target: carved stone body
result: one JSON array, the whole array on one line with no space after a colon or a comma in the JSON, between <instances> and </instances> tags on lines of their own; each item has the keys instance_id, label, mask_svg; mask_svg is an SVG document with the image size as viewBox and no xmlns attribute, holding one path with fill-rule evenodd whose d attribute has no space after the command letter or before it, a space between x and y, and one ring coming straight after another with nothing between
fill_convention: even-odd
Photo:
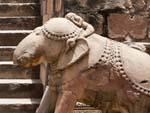
<instances>
[{"instance_id":1,"label":"carved stone body","mask_svg":"<svg viewBox=\"0 0 150 113\"><path fill-rule=\"evenodd\" d=\"M50 64L51 70L51 74L49 82L49 86L47 86L47 92L44 96L48 99L43 99L44 107L37 110L38 113L71 113L77 100L91 105L100 108L98 98L99 91L106 92L113 92L121 99L120 106L119 110L123 113L135 113L128 107L126 107L126 103L134 104L138 98L139 98L143 95L149 98L150 94L150 61L149 63L150 56L144 52L131 48L126 45L106 38L98 35L94 33L87 37L80 37L84 29L80 28L66 18L54 18L49 20L46 24L42 26L37 29L23 40L17 47L14 53L14 62L20 65L27 67L36 65L46 61ZM76 43L73 45L68 44L68 40L72 40Z\"/></svg>"}]
</instances>

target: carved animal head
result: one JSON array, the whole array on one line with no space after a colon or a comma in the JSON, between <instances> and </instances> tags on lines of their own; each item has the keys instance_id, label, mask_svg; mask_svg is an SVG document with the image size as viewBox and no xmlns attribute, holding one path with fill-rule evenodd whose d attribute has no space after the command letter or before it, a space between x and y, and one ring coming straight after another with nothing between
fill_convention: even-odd
<instances>
[{"instance_id":1,"label":"carved animal head","mask_svg":"<svg viewBox=\"0 0 150 113\"><path fill-rule=\"evenodd\" d=\"M29 35L19 43L19 44L14 52L14 57L13 55L14 62L20 65L27 67L36 65L41 63L46 60L49 63L57 63L57 68L62 69L74 63L83 56L88 53L89 48L87 43L85 39L79 39L80 33L84 30L78 27L73 23L69 20L65 18L52 18L45 24L41 27L37 28L34 32Z\"/></svg>"},{"instance_id":2,"label":"carved animal head","mask_svg":"<svg viewBox=\"0 0 150 113\"><path fill-rule=\"evenodd\" d=\"M41 63L44 59L44 57L42 53L43 53L42 43L45 41L43 40L42 39L40 30L39 32L40 26L38 29L37 27L34 31L21 41L17 47L14 52L13 59L14 63L25 67L33 66Z\"/></svg>"}]
</instances>

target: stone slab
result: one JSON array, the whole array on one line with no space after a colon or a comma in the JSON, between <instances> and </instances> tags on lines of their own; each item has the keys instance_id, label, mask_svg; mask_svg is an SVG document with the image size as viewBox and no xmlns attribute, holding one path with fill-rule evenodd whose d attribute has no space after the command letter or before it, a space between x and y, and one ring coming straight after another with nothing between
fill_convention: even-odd
<instances>
[{"instance_id":1,"label":"stone slab","mask_svg":"<svg viewBox=\"0 0 150 113\"><path fill-rule=\"evenodd\" d=\"M147 18L141 17L143 16L135 15L132 17L132 16L128 14L111 14L108 18L108 35L109 37L114 39L117 38L126 38L128 36L132 37L130 38L139 39L145 39L147 35L148 23L148 22Z\"/></svg>"},{"instance_id":2,"label":"stone slab","mask_svg":"<svg viewBox=\"0 0 150 113\"><path fill-rule=\"evenodd\" d=\"M30 33L33 31L31 30L0 30L0 46L14 46L18 45L18 43Z\"/></svg>"},{"instance_id":3,"label":"stone slab","mask_svg":"<svg viewBox=\"0 0 150 113\"><path fill-rule=\"evenodd\" d=\"M38 16L23 16L15 17L17 16L14 16L10 17L0 17L0 30L33 30L34 28L39 26L42 25L42 17ZM1 14L1 9L0 11L0 16ZM0 6L1 8L1 4ZM28 12L27 10L26 12Z\"/></svg>"},{"instance_id":4,"label":"stone slab","mask_svg":"<svg viewBox=\"0 0 150 113\"><path fill-rule=\"evenodd\" d=\"M30 79L30 78L34 79L37 78L35 79L39 78L39 66L38 66L31 68L25 68L13 65L13 62L11 61L0 61L0 79Z\"/></svg>"},{"instance_id":5,"label":"stone slab","mask_svg":"<svg viewBox=\"0 0 150 113\"><path fill-rule=\"evenodd\" d=\"M15 46L0 46L0 61L11 61L12 60L13 52L15 48Z\"/></svg>"},{"instance_id":6,"label":"stone slab","mask_svg":"<svg viewBox=\"0 0 150 113\"><path fill-rule=\"evenodd\" d=\"M42 97L43 87L40 80L38 79L0 79L0 98L40 98Z\"/></svg>"},{"instance_id":7,"label":"stone slab","mask_svg":"<svg viewBox=\"0 0 150 113\"><path fill-rule=\"evenodd\" d=\"M0 112L3 113L35 113L35 111L38 106L40 102L40 99L28 98L23 98L19 99L15 98L14 99L4 98L5 99L0 99ZM103 113L99 110L93 109L87 109L89 108L83 109L81 109L75 108L73 112L74 113Z\"/></svg>"},{"instance_id":8,"label":"stone slab","mask_svg":"<svg viewBox=\"0 0 150 113\"><path fill-rule=\"evenodd\" d=\"M39 0L0 0L0 3L39 3Z\"/></svg>"},{"instance_id":9,"label":"stone slab","mask_svg":"<svg viewBox=\"0 0 150 113\"><path fill-rule=\"evenodd\" d=\"M7 17L16 16L35 16L40 15L40 5L36 3L0 3L0 16L9 16Z\"/></svg>"},{"instance_id":10,"label":"stone slab","mask_svg":"<svg viewBox=\"0 0 150 113\"><path fill-rule=\"evenodd\" d=\"M5 99L0 99L0 112L3 113L35 113L35 111L39 104L40 100L41 99L33 99L27 98L17 99L13 99L3 98Z\"/></svg>"}]
</instances>

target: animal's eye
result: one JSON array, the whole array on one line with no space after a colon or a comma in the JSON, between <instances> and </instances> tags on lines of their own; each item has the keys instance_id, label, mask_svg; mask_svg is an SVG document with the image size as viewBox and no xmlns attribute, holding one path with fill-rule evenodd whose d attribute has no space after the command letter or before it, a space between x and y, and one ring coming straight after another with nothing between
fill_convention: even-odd
<instances>
[{"instance_id":1,"label":"animal's eye","mask_svg":"<svg viewBox=\"0 0 150 113\"><path fill-rule=\"evenodd\" d=\"M36 29L34 33L36 34L34 35L40 35L41 31L41 29Z\"/></svg>"},{"instance_id":2,"label":"animal's eye","mask_svg":"<svg viewBox=\"0 0 150 113\"><path fill-rule=\"evenodd\" d=\"M34 34L39 35L40 35L40 32L39 31Z\"/></svg>"}]
</instances>

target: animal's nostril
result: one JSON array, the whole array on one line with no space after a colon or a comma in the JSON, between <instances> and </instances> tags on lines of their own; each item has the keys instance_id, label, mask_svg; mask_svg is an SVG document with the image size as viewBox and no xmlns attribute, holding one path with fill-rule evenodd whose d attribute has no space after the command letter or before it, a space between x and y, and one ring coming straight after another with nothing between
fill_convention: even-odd
<instances>
[{"instance_id":1,"label":"animal's nostril","mask_svg":"<svg viewBox=\"0 0 150 113\"><path fill-rule=\"evenodd\" d=\"M22 64L27 60L23 57L19 58L18 57L17 62L18 64Z\"/></svg>"},{"instance_id":2,"label":"animal's nostril","mask_svg":"<svg viewBox=\"0 0 150 113\"><path fill-rule=\"evenodd\" d=\"M28 58L23 56L17 59L17 63L21 65L24 64L26 64L28 62Z\"/></svg>"},{"instance_id":3,"label":"animal's nostril","mask_svg":"<svg viewBox=\"0 0 150 113\"><path fill-rule=\"evenodd\" d=\"M21 63L21 59L17 59L16 61L18 65L19 64Z\"/></svg>"}]
</instances>

